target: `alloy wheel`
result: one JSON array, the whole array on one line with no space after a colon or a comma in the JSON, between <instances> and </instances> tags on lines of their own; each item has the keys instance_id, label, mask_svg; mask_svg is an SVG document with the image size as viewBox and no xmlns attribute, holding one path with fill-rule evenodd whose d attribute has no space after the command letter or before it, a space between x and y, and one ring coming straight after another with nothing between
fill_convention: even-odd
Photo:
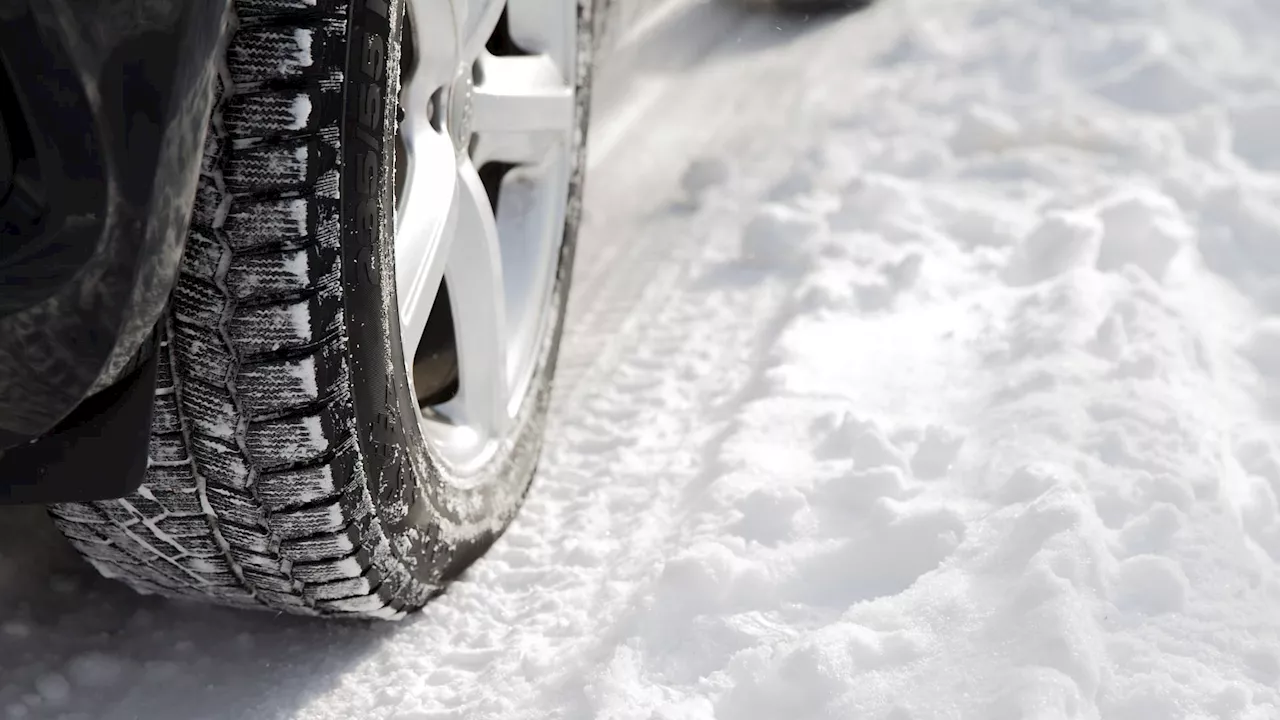
<instances>
[{"instance_id":1,"label":"alloy wheel","mask_svg":"<svg viewBox=\"0 0 1280 720\"><path fill-rule=\"evenodd\" d=\"M397 139L395 264L402 339L419 408L419 420L429 451L459 479L477 473L508 438L537 367L545 353L553 286L559 263L576 130L577 4L568 0L409 0L402 43L400 108L401 116Z\"/></svg>"}]
</instances>

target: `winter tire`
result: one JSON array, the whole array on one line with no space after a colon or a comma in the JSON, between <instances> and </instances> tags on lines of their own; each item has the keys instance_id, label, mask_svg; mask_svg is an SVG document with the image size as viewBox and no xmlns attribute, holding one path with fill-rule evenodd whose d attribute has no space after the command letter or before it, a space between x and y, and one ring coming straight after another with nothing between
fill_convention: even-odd
<instances>
[{"instance_id":1,"label":"winter tire","mask_svg":"<svg viewBox=\"0 0 1280 720\"><path fill-rule=\"evenodd\" d=\"M53 519L76 548L103 573L145 592L312 615L389 618L420 608L489 547L518 511L537 461L564 313L579 213L591 60L592 0L235 0L181 278L164 319L149 466L143 487L126 499L52 506Z\"/></svg>"}]
</instances>

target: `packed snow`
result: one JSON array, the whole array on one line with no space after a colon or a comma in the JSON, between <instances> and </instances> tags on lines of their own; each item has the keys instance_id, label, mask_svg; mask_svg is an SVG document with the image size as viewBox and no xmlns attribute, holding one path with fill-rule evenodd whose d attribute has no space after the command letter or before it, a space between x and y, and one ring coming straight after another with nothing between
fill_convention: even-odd
<instances>
[{"instance_id":1,"label":"packed snow","mask_svg":"<svg viewBox=\"0 0 1280 720\"><path fill-rule=\"evenodd\" d=\"M1280 93L1280 6L1268 0L886 0L867 12L835 17L771 16L721 3L672 0L626 43L604 78L571 324L545 456L528 505L510 532L446 597L402 624L337 625L144 599L94 575L56 538L37 508L0 510L0 718L81 720L173 719L422 720L432 719L809 720L1273 719L1280 716Z\"/></svg>"}]
</instances>

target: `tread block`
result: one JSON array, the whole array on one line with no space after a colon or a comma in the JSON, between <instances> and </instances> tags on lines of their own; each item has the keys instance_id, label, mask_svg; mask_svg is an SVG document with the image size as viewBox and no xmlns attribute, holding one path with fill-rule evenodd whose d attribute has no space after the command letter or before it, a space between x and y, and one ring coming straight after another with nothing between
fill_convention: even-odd
<instances>
[{"instance_id":1,"label":"tread block","mask_svg":"<svg viewBox=\"0 0 1280 720\"><path fill-rule=\"evenodd\" d=\"M233 204L222 228L224 236L235 251L239 252L253 249L263 245L284 242L299 242L310 235L311 229L319 219L317 210L313 208L305 197L271 199L255 202L244 201Z\"/></svg>"},{"instance_id":2,"label":"tread block","mask_svg":"<svg viewBox=\"0 0 1280 720\"><path fill-rule=\"evenodd\" d=\"M239 139L270 137L288 133L313 134L319 131L322 121L331 121L334 114L328 107L330 103L341 102L341 93L328 90L315 84L301 87L276 88L250 93L242 93L229 98L222 110L223 129L228 137Z\"/></svg>"},{"instance_id":3,"label":"tread block","mask_svg":"<svg viewBox=\"0 0 1280 720\"><path fill-rule=\"evenodd\" d=\"M189 459L182 435L178 433L158 434L153 432L149 440L149 447L148 452L150 460L154 462L169 463L185 462ZM147 471L152 472L155 468L154 466Z\"/></svg>"},{"instance_id":4,"label":"tread block","mask_svg":"<svg viewBox=\"0 0 1280 720\"><path fill-rule=\"evenodd\" d=\"M360 536L360 522L351 522L343 529L333 533L294 539L283 539L280 550L283 557L296 562L313 561L325 559L339 559L353 554L359 546Z\"/></svg>"},{"instance_id":5,"label":"tread block","mask_svg":"<svg viewBox=\"0 0 1280 720\"><path fill-rule=\"evenodd\" d=\"M236 379L242 410L252 417L281 414L293 408L301 407L333 395L348 386L349 377L345 359L338 342L330 342L322 345L311 355L298 359L266 361L242 365Z\"/></svg>"},{"instance_id":6,"label":"tread block","mask_svg":"<svg viewBox=\"0 0 1280 720\"><path fill-rule=\"evenodd\" d=\"M225 387L193 379L187 382L185 387L183 408L193 433L221 440L226 443L233 445L237 442L237 433L241 424L230 393Z\"/></svg>"},{"instance_id":7,"label":"tread block","mask_svg":"<svg viewBox=\"0 0 1280 720\"><path fill-rule=\"evenodd\" d=\"M323 601L337 600L368 595L373 593L381 582L381 575L376 568L370 567L356 577L343 577L339 579L326 581L309 581L304 591L305 595L314 602ZM320 564L316 564L315 568L307 568L308 576L314 570L324 566ZM317 574L318 577L334 573Z\"/></svg>"},{"instance_id":8,"label":"tread block","mask_svg":"<svg viewBox=\"0 0 1280 720\"><path fill-rule=\"evenodd\" d=\"M272 540L269 532L263 528L238 525L228 521L224 518L219 524L219 529L224 540L233 547L233 550L246 550L261 555L267 555L271 554Z\"/></svg>"},{"instance_id":9,"label":"tread block","mask_svg":"<svg viewBox=\"0 0 1280 720\"><path fill-rule=\"evenodd\" d=\"M118 526L120 531L112 538L119 543L126 540L131 541L135 547L140 547L139 556L145 554L150 561L167 560L184 554L184 550L179 545L174 538L156 531L151 525L138 521L130 524Z\"/></svg>"},{"instance_id":10,"label":"tread block","mask_svg":"<svg viewBox=\"0 0 1280 720\"><path fill-rule=\"evenodd\" d=\"M190 461L184 459L182 463L170 465L152 465L148 469L143 485L160 503L177 512L179 507L186 507L186 502L178 496L182 494L189 494L198 512L200 507L194 485L191 481L192 470Z\"/></svg>"},{"instance_id":11,"label":"tread block","mask_svg":"<svg viewBox=\"0 0 1280 720\"><path fill-rule=\"evenodd\" d=\"M255 594L262 601L273 607L289 607L291 612L316 615L305 597L294 594L292 590L288 592L279 592L258 588Z\"/></svg>"},{"instance_id":12,"label":"tread block","mask_svg":"<svg viewBox=\"0 0 1280 720\"><path fill-rule=\"evenodd\" d=\"M206 496L212 509L218 517L239 525L250 527L265 525L266 516L262 509L250 496L222 487L212 487L207 490Z\"/></svg>"},{"instance_id":13,"label":"tread block","mask_svg":"<svg viewBox=\"0 0 1280 720\"><path fill-rule=\"evenodd\" d=\"M208 487L226 487L238 490L247 490L251 470L238 449L214 438L194 434L192 439L192 447L196 462L196 468L204 479Z\"/></svg>"},{"instance_id":14,"label":"tread block","mask_svg":"<svg viewBox=\"0 0 1280 720\"><path fill-rule=\"evenodd\" d=\"M106 518L91 503L76 502L55 504L49 507L50 514L56 519L71 523L86 525L94 525L107 522Z\"/></svg>"},{"instance_id":15,"label":"tread block","mask_svg":"<svg viewBox=\"0 0 1280 720\"><path fill-rule=\"evenodd\" d=\"M156 394L153 399L152 432L163 434L177 433L181 431L180 418L177 411L177 395L171 390Z\"/></svg>"},{"instance_id":16,"label":"tread block","mask_svg":"<svg viewBox=\"0 0 1280 720\"><path fill-rule=\"evenodd\" d=\"M213 538L212 534L208 533L203 535L187 537L183 539L182 543L187 554L185 557L204 559L210 562L225 562L225 556L222 549Z\"/></svg>"},{"instance_id":17,"label":"tread block","mask_svg":"<svg viewBox=\"0 0 1280 720\"><path fill-rule=\"evenodd\" d=\"M208 329L212 332L217 332L222 323L222 319L228 308L228 302L221 290L208 282L200 280L191 275L182 274L179 278L174 290L171 307L173 316L179 322Z\"/></svg>"},{"instance_id":18,"label":"tread block","mask_svg":"<svg viewBox=\"0 0 1280 720\"><path fill-rule=\"evenodd\" d=\"M236 149L228 154L228 158L223 164L223 179L226 189L233 194L269 192L292 189L305 190L316 184L321 175L336 163L336 154L316 136L300 140L293 139Z\"/></svg>"},{"instance_id":19,"label":"tread block","mask_svg":"<svg viewBox=\"0 0 1280 720\"><path fill-rule=\"evenodd\" d=\"M81 551L89 558L97 563L105 563L121 569L131 569L140 565L140 560L132 554L121 550L114 540L108 543L97 544L90 546L82 546Z\"/></svg>"},{"instance_id":20,"label":"tread block","mask_svg":"<svg viewBox=\"0 0 1280 720\"><path fill-rule=\"evenodd\" d=\"M183 260L182 274L196 278L212 285L225 251L225 247L212 230L196 227L189 232Z\"/></svg>"},{"instance_id":21,"label":"tread block","mask_svg":"<svg viewBox=\"0 0 1280 720\"><path fill-rule=\"evenodd\" d=\"M196 377L213 384L223 384L228 378L232 364L232 358L221 337L209 328L182 322L175 318L173 324L173 335L179 372L189 376Z\"/></svg>"},{"instance_id":22,"label":"tread block","mask_svg":"<svg viewBox=\"0 0 1280 720\"><path fill-rule=\"evenodd\" d=\"M316 606L321 609L331 612L356 614L367 616L392 618L402 615L403 611L391 607L386 600L375 594L330 601L317 601Z\"/></svg>"},{"instance_id":23,"label":"tread block","mask_svg":"<svg viewBox=\"0 0 1280 720\"><path fill-rule=\"evenodd\" d=\"M107 522L103 525L102 532L104 536L114 539L119 532L120 528L126 528L140 521L140 519L132 507L125 503L115 502L103 502L94 504Z\"/></svg>"},{"instance_id":24,"label":"tread block","mask_svg":"<svg viewBox=\"0 0 1280 720\"><path fill-rule=\"evenodd\" d=\"M91 553L91 546L108 545L112 542L94 530L94 525L72 521L58 522L58 529L69 539L77 543L82 553Z\"/></svg>"},{"instance_id":25,"label":"tread block","mask_svg":"<svg viewBox=\"0 0 1280 720\"><path fill-rule=\"evenodd\" d=\"M190 572L207 576L218 576L224 573L231 574L224 556L212 557L185 555L175 559L175 562Z\"/></svg>"},{"instance_id":26,"label":"tread block","mask_svg":"<svg viewBox=\"0 0 1280 720\"><path fill-rule=\"evenodd\" d=\"M321 62L340 38L334 38L320 24L310 26L268 26L242 27L236 33L227 49L227 61L233 85L238 86L314 76L323 72Z\"/></svg>"},{"instance_id":27,"label":"tread block","mask_svg":"<svg viewBox=\"0 0 1280 720\"><path fill-rule=\"evenodd\" d=\"M118 526L113 526L108 530L112 544L95 546L93 553L99 559L124 567L134 566L139 568L151 565L160 565L167 564L165 557L156 553L145 544L146 540L145 535L140 542L130 535L132 528L127 532ZM158 572L175 579L182 579L176 577L177 569Z\"/></svg>"},{"instance_id":28,"label":"tread block","mask_svg":"<svg viewBox=\"0 0 1280 720\"><path fill-rule=\"evenodd\" d=\"M383 581L379 589L384 596L393 599L395 603L403 603L411 600L423 605L429 598L434 589L415 583L409 571L401 563L394 563L383 569ZM416 600L411 596L419 596Z\"/></svg>"},{"instance_id":29,"label":"tread block","mask_svg":"<svg viewBox=\"0 0 1280 720\"><path fill-rule=\"evenodd\" d=\"M353 483L363 483L362 477L356 477L357 452L353 444L349 444L337 452L332 462L295 469L260 473L257 482L258 495L268 510L274 514L302 504L312 504L329 500L338 501L341 489L348 488Z\"/></svg>"},{"instance_id":30,"label":"tread block","mask_svg":"<svg viewBox=\"0 0 1280 720\"><path fill-rule=\"evenodd\" d=\"M245 447L252 462L259 468L270 468L316 461L331 451L337 451L337 445L343 441L353 420L352 410L349 403L334 401L313 414L250 423L245 434Z\"/></svg>"},{"instance_id":31,"label":"tread block","mask_svg":"<svg viewBox=\"0 0 1280 720\"><path fill-rule=\"evenodd\" d=\"M160 586L189 586L194 585L198 587L212 583L205 583L189 574L180 568L165 562L151 562L145 565L134 566L130 571L130 575L153 583Z\"/></svg>"},{"instance_id":32,"label":"tread block","mask_svg":"<svg viewBox=\"0 0 1280 720\"><path fill-rule=\"evenodd\" d=\"M255 566L242 566L242 572L246 580L252 587L280 593L296 593L293 581L274 573L264 572Z\"/></svg>"},{"instance_id":33,"label":"tread block","mask_svg":"<svg viewBox=\"0 0 1280 720\"><path fill-rule=\"evenodd\" d=\"M176 545L184 545L184 539L191 537L198 537L206 535L210 532L208 517L201 516L171 516L161 517L151 521L157 531L164 534L167 540L176 541Z\"/></svg>"},{"instance_id":34,"label":"tread block","mask_svg":"<svg viewBox=\"0 0 1280 720\"><path fill-rule=\"evenodd\" d=\"M150 494L159 503L163 506L170 515L183 516L194 516L203 514L203 509L193 484L190 480L190 467L181 467L181 473L172 473L176 480L172 482L155 482L150 480L145 483L141 492Z\"/></svg>"},{"instance_id":35,"label":"tread block","mask_svg":"<svg viewBox=\"0 0 1280 720\"><path fill-rule=\"evenodd\" d=\"M341 294L335 289L323 290L309 297L296 301L258 306L240 309L229 324L228 333L233 343L240 349L242 356L270 353L317 343L337 331L342 320Z\"/></svg>"},{"instance_id":36,"label":"tread block","mask_svg":"<svg viewBox=\"0 0 1280 720\"><path fill-rule=\"evenodd\" d=\"M341 12L345 10L346 4L340 0L239 0L236 5L236 13L242 20L265 18L275 19L276 17L320 12L326 15L331 15L336 11Z\"/></svg>"},{"instance_id":37,"label":"tread block","mask_svg":"<svg viewBox=\"0 0 1280 720\"><path fill-rule=\"evenodd\" d=\"M141 494L136 493L129 497L119 500L118 504L124 507L140 519L155 519L167 514L166 509L157 502Z\"/></svg>"},{"instance_id":38,"label":"tread block","mask_svg":"<svg viewBox=\"0 0 1280 720\"><path fill-rule=\"evenodd\" d=\"M340 195L339 189L340 185L340 172L335 168L322 172L315 182L315 192L317 197L328 200L336 201Z\"/></svg>"},{"instance_id":39,"label":"tread block","mask_svg":"<svg viewBox=\"0 0 1280 720\"><path fill-rule=\"evenodd\" d=\"M340 281L338 251L313 243L302 247L287 249L274 253L260 253L233 257L226 275L226 288L232 297L241 300L257 297L268 297L286 295L297 295L308 292L317 287L336 287Z\"/></svg>"},{"instance_id":40,"label":"tread block","mask_svg":"<svg viewBox=\"0 0 1280 720\"><path fill-rule=\"evenodd\" d=\"M232 545L230 553L237 566L243 571L252 568L256 576L286 579L282 571L280 557L273 555L266 555L237 547Z\"/></svg>"},{"instance_id":41,"label":"tread block","mask_svg":"<svg viewBox=\"0 0 1280 720\"><path fill-rule=\"evenodd\" d=\"M157 390L172 390L175 384L171 364L171 346L166 332L161 332L161 341L158 349L157 370Z\"/></svg>"},{"instance_id":42,"label":"tread block","mask_svg":"<svg viewBox=\"0 0 1280 720\"><path fill-rule=\"evenodd\" d=\"M200 587L223 588L223 587L234 588L238 588L241 584L239 579L228 569L222 569L209 572L201 572L193 570L191 572L201 578Z\"/></svg>"},{"instance_id":43,"label":"tread block","mask_svg":"<svg viewBox=\"0 0 1280 720\"><path fill-rule=\"evenodd\" d=\"M345 491L341 499L330 503L272 514L272 526L282 539L289 539L333 534L343 531L353 518L358 518L369 514L370 509L367 499L361 488L352 487Z\"/></svg>"}]
</instances>

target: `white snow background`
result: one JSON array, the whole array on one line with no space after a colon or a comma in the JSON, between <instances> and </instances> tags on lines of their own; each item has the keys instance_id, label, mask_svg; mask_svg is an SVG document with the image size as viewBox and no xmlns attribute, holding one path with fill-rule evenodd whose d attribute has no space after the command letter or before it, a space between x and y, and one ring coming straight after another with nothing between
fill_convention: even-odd
<instances>
[{"instance_id":1,"label":"white snow background","mask_svg":"<svg viewBox=\"0 0 1280 720\"><path fill-rule=\"evenodd\" d=\"M777 18L696 0L666 6L599 91L614 109L596 128L586 228L557 404L539 477L525 511L501 543L439 603L400 625L344 626L143 599L92 575L55 537L37 508L0 510L0 718L397 720L558 718L627 720L1260 719L1280 718L1280 437L1280 4L1270 0L887 0L869 12L829 19Z\"/></svg>"}]
</instances>

